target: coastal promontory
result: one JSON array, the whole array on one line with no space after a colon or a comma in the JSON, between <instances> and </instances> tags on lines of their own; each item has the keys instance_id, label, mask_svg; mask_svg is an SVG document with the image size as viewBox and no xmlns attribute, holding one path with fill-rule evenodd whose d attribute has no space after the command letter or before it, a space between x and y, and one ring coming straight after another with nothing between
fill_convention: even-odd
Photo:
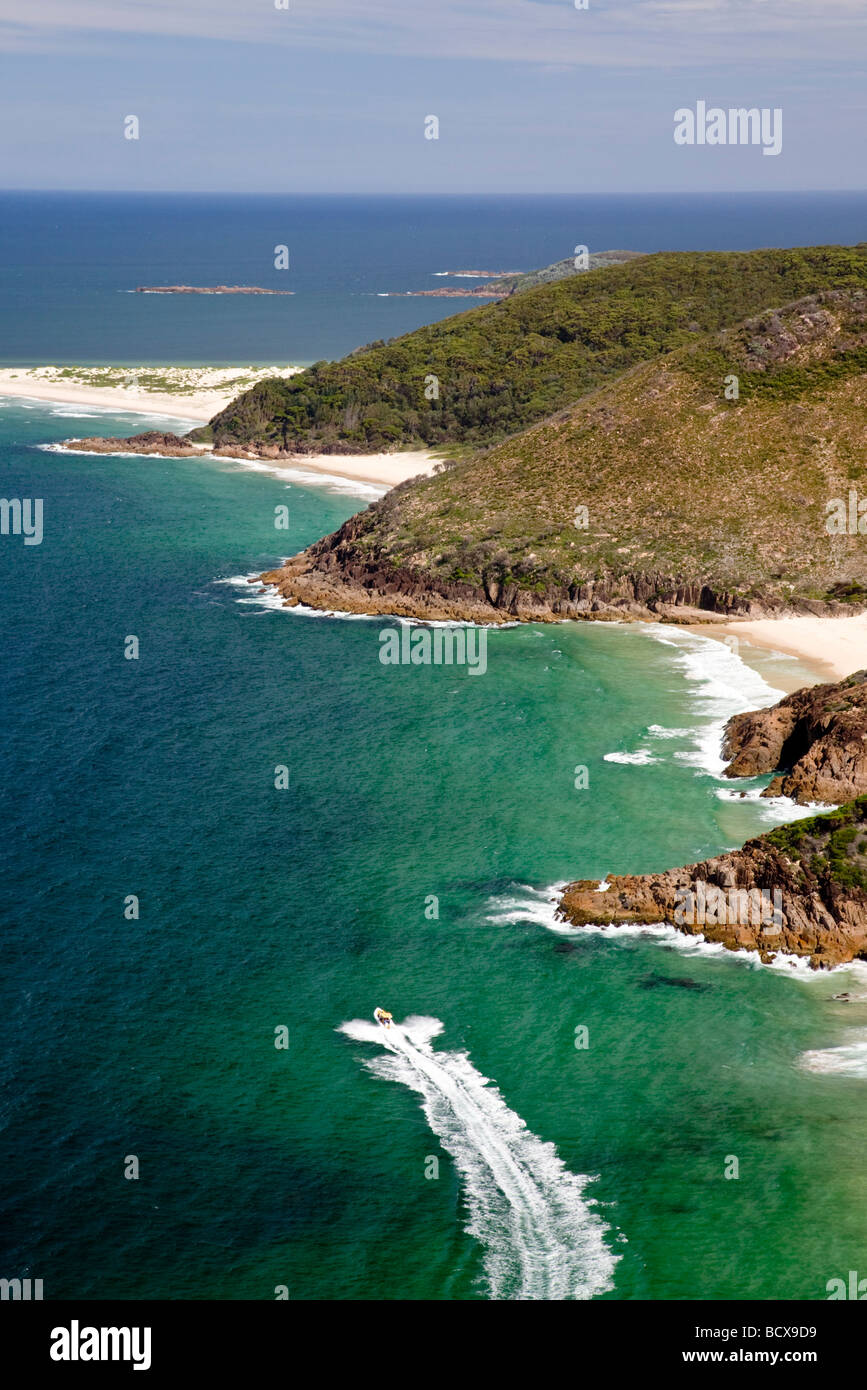
<instances>
[{"instance_id":1,"label":"coastal promontory","mask_svg":"<svg viewBox=\"0 0 867 1390\"><path fill-rule=\"evenodd\" d=\"M559 904L558 916L573 926L672 925L688 935L700 935L729 949L756 951L766 963L780 952L808 959L811 968L827 968L867 957L867 795L829 813L785 825L746 843L742 849L673 870L634 876L611 876L603 888L594 880L580 880L567 885Z\"/></svg>"},{"instance_id":2,"label":"coastal promontory","mask_svg":"<svg viewBox=\"0 0 867 1390\"><path fill-rule=\"evenodd\" d=\"M761 795L768 797L784 795L802 804L843 802L867 794L867 670L862 670L839 682L801 689L770 708L734 715L726 725L722 755L729 760L724 774L729 777L749 777L778 773Z\"/></svg>"},{"instance_id":3,"label":"coastal promontory","mask_svg":"<svg viewBox=\"0 0 867 1390\"><path fill-rule=\"evenodd\" d=\"M855 247L829 246L737 252L671 252L635 256L628 260L557 276L557 266L499 284L506 297L434 323L394 339L370 343L336 362L318 361L293 381L263 381L244 392L195 434L200 441L255 447L267 442L297 453L362 453L447 446L465 457L475 449L499 442L563 410L619 374L763 312L827 289L867 286L867 243Z\"/></svg>"},{"instance_id":4,"label":"coastal promontory","mask_svg":"<svg viewBox=\"0 0 867 1390\"><path fill-rule=\"evenodd\" d=\"M289 600L343 611L398 613L423 619L459 618L492 623L572 618L698 621L801 614L844 616L867 608L867 548L858 524L839 526L839 511L867 492L862 422L867 418L867 288L823 290L636 365L544 422L442 470L397 488L264 578ZM596 272L601 278L642 264Z\"/></svg>"}]
</instances>

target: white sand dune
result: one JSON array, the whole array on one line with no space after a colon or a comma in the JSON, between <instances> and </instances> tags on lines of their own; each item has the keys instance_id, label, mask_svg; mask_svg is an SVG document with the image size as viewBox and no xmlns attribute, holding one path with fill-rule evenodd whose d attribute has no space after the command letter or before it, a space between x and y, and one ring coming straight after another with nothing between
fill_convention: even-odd
<instances>
[{"instance_id":1,"label":"white sand dune","mask_svg":"<svg viewBox=\"0 0 867 1390\"><path fill-rule=\"evenodd\" d=\"M171 417L181 420L206 421L223 408L242 391L263 378L277 376L288 377L304 369L296 366L205 368L149 366L139 367L64 368L53 366L0 368L0 395Z\"/></svg>"}]
</instances>

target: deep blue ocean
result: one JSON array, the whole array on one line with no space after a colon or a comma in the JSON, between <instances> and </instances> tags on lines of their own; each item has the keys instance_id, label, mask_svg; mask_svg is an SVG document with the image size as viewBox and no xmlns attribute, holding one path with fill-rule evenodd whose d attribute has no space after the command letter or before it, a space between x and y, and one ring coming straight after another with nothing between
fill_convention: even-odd
<instances>
[{"instance_id":1,"label":"deep blue ocean","mask_svg":"<svg viewBox=\"0 0 867 1390\"><path fill-rule=\"evenodd\" d=\"M1 925L0 1276L42 1278L46 1298L99 1298L344 1299L825 1299L827 1282L863 1267L867 1222L861 1191L867 1128L867 1006L832 998L865 985L851 969L831 978L733 956L669 934L562 932L553 919L554 886L569 878L656 869L714 854L787 817L786 809L736 795L719 774L719 732L726 717L811 676L787 657L741 661L722 644L671 629L603 624L529 625L490 633L486 670L382 666L378 634L388 620L348 620L276 609L243 580L340 525L366 498L221 460L75 455L46 448L71 433L128 433L137 417L0 399L0 495L44 499L43 544L0 537L0 919ZM245 201L4 198L3 350L8 362L309 360L434 317L437 301L377 300L371 292L464 263L504 269L552 261L578 239L606 245L716 245L857 237L864 200L752 201L752 215L720 201L598 200L594 235L587 202L407 202ZM142 299L121 291L145 279L269 280L257 249L279 239L297 246L297 297L246 302ZM370 1015L377 1004L409 1023L415 1061L386 1052ZM275 508L286 503L291 530L275 531Z\"/></svg>"},{"instance_id":2,"label":"deep blue ocean","mask_svg":"<svg viewBox=\"0 0 867 1390\"><path fill-rule=\"evenodd\" d=\"M478 301L378 298L377 294L461 284L435 277L437 271L533 269L571 255L577 243L594 250L745 249L763 246L860 241L867 236L867 194L714 195L437 198L66 194L0 193L0 363L9 365L68 364L272 364L340 357L366 342L398 335L471 306ZM295 291L289 297L218 298L145 296L128 293L140 284L244 284ZM289 270L274 269L274 248L289 247Z\"/></svg>"}]
</instances>

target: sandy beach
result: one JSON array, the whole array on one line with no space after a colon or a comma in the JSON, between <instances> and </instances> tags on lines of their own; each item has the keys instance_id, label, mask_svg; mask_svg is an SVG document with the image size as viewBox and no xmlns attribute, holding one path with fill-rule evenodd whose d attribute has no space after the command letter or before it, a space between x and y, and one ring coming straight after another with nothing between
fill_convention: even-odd
<instances>
[{"instance_id":1,"label":"sandy beach","mask_svg":"<svg viewBox=\"0 0 867 1390\"><path fill-rule=\"evenodd\" d=\"M0 368L0 397L4 396L163 417L191 422L206 422L244 390L266 377L290 377L304 368L289 365L260 368L112 367L76 368L49 366L25 368ZM439 459L428 451L406 451L397 453L366 455L300 455L278 460L261 459L263 466L273 470L303 470L312 474L341 478L388 488L420 474L430 475ZM139 427L131 427L129 433L136 433ZM212 452L202 445L202 453Z\"/></svg>"},{"instance_id":2,"label":"sandy beach","mask_svg":"<svg viewBox=\"0 0 867 1390\"><path fill-rule=\"evenodd\" d=\"M796 657L813 668L822 681L838 680L867 667L867 613L849 617L824 617L802 616L786 618L737 621L716 624L694 625L692 629L702 635L721 640L732 637L754 646Z\"/></svg>"},{"instance_id":3,"label":"sandy beach","mask_svg":"<svg viewBox=\"0 0 867 1390\"><path fill-rule=\"evenodd\" d=\"M437 456L427 451L407 451L395 453L368 455L296 455L289 458L262 461L263 465L277 472L284 470L302 470L317 474L341 477L346 479L380 485L390 488L406 480L420 475L429 476L439 460Z\"/></svg>"},{"instance_id":4,"label":"sandy beach","mask_svg":"<svg viewBox=\"0 0 867 1390\"><path fill-rule=\"evenodd\" d=\"M181 420L206 422L240 393L265 377L288 377L302 371L300 366L285 365L261 368L245 367L212 368L162 367L103 367L83 368L50 366L0 368L0 396L14 397L172 417Z\"/></svg>"}]
</instances>

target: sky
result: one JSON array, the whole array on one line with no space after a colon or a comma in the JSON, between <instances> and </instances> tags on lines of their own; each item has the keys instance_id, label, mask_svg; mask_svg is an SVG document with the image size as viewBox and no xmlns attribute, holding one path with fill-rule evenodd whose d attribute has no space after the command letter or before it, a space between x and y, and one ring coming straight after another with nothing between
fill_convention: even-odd
<instances>
[{"instance_id":1,"label":"sky","mask_svg":"<svg viewBox=\"0 0 867 1390\"><path fill-rule=\"evenodd\" d=\"M587 0L586 10L571 0L0 0L0 188L368 193L543 193L862 189L867 115L867 0ZM753 144L676 145L674 112L701 101L709 107L782 110L782 149L772 157ZM425 138L426 117L438 118L438 139ZM126 138L130 115L138 119L138 139Z\"/></svg>"}]
</instances>

